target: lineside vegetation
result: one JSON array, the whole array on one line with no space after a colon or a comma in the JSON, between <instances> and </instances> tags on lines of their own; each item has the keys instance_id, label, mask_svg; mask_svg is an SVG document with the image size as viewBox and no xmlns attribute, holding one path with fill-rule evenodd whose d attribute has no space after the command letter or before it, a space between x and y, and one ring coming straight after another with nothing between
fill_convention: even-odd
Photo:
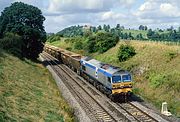
<instances>
[{"instance_id":1,"label":"lineside vegetation","mask_svg":"<svg viewBox=\"0 0 180 122\"><path fill-rule=\"evenodd\" d=\"M0 122L15 121L47 121L45 122L52 121L63 121L68 122L75 121L73 109L69 106L60 93L55 82L50 74L47 69L45 69L41 63L35 63L27 59L23 61L18 58L6 53L2 50L0 50L0 107Z\"/></svg>"}]
</instances>

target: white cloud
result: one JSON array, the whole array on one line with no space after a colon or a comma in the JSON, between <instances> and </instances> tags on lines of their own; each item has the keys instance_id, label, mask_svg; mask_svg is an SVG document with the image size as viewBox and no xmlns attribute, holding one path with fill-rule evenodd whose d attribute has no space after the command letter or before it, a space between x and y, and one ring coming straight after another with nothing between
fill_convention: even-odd
<instances>
[{"instance_id":1,"label":"white cloud","mask_svg":"<svg viewBox=\"0 0 180 122\"><path fill-rule=\"evenodd\" d=\"M172 17L176 17L180 16L180 9L176 6L171 5L173 4L167 3L162 3L160 6L160 10L164 15Z\"/></svg>"},{"instance_id":2,"label":"white cloud","mask_svg":"<svg viewBox=\"0 0 180 122\"><path fill-rule=\"evenodd\" d=\"M121 5L126 8L131 8L136 1L137 0L119 0L119 2L121 3L116 5Z\"/></svg>"},{"instance_id":3,"label":"white cloud","mask_svg":"<svg viewBox=\"0 0 180 122\"><path fill-rule=\"evenodd\" d=\"M110 24L112 27L118 23L126 27L131 28L137 27L141 24L146 25L150 27L157 28L157 27L161 28L169 27L172 25L177 27L180 26L180 7L179 0L146 0L142 4L141 0L0 0L0 12L6 7L10 5L13 1L19 1L36 6L42 10L43 14L46 18L45 23L45 28L47 32L57 32L65 27L73 25L82 24L89 24L93 25L104 24Z\"/></svg>"},{"instance_id":4,"label":"white cloud","mask_svg":"<svg viewBox=\"0 0 180 122\"><path fill-rule=\"evenodd\" d=\"M104 22L112 20L117 20L120 21L118 20L123 19L127 17L125 15L120 13L116 13L112 11L108 11L108 12L103 13L100 18L102 18L100 20Z\"/></svg>"},{"instance_id":5,"label":"white cloud","mask_svg":"<svg viewBox=\"0 0 180 122\"><path fill-rule=\"evenodd\" d=\"M142 11L149 11L155 9L157 9L155 8L159 5L155 2L152 2L148 1L146 2L139 7L139 10Z\"/></svg>"},{"instance_id":6,"label":"white cloud","mask_svg":"<svg viewBox=\"0 0 180 122\"><path fill-rule=\"evenodd\" d=\"M112 6L112 2L109 2L105 0L76 0L77 1L73 0L49 0L50 4L48 8L48 12L57 13L74 13L79 12L77 13L96 12L105 11L109 10Z\"/></svg>"},{"instance_id":7,"label":"white cloud","mask_svg":"<svg viewBox=\"0 0 180 122\"><path fill-rule=\"evenodd\" d=\"M138 10L133 13L134 16L138 18L138 23L143 23L150 26L151 27L155 28L159 27L160 28L164 28L168 27L173 26L177 27L180 26L180 9L179 0L168 0L164 1L160 0L146 0L143 4L139 6Z\"/></svg>"}]
</instances>

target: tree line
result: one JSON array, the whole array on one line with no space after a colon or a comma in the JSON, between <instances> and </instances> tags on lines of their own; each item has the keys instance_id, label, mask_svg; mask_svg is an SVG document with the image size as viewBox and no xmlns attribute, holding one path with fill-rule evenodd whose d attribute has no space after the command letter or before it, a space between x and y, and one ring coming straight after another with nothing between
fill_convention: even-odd
<instances>
[{"instance_id":1,"label":"tree line","mask_svg":"<svg viewBox=\"0 0 180 122\"><path fill-rule=\"evenodd\" d=\"M117 36L121 39L136 40L146 40L167 41L173 41L175 42L180 41L180 28L176 30L171 26L172 27L165 29L167 30L157 29L153 30L144 25L140 25L139 28L139 30L135 30L129 29L128 28L129 32L123 31L125 30L124 26L120 26L120 24L118 24L114 27L112 27L109 25L104 24L103 26L99 25L97 27L91 26L72 26L64 29L58 32L57 34L63 37L70 37L83 36L87 36L91 34L95 34L99 32L107 32L112 33L112 34ZM137 34L133 34L133 31L136 31ZM142 31L145 33L144 35L140 32Z\"/></svg>"}]
</instances>

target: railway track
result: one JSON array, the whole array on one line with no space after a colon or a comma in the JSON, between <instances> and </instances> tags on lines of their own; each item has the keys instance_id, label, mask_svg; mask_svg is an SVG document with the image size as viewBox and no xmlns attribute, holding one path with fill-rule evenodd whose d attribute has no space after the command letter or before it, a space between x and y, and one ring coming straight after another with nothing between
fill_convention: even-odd
<instances>
[{"instance_id":1,"label":"railway track","mask_svg":"<svg viewBox=\"0 0 180 122\"><path fill-rule=\"evenodd\" d=\"M126 121L151 122L157 122L160 121L156 119L151 116L130 102L124 103L114 103L110 101L107 97L98 91L88 83L75 75L75 73L64 65L59 63L55 58L46 53L42 53L42 57L47 60L52 67L55 72L57 72L57 73L62 80L71 91L71 92L75 97L84 109L88 114L91 117L92 121ZM86 86L86 88L83 87ZM100 98L100 100L97 99Z\"/></svg>"},{"instance_id":2,"label":"railway track","mask_svg":"<svg viewBox=\"0 0 180 122\"><path fill-rule=\"evenodd\" d=\"M96 121L109 122L122 121L122 119L120 118L115 118L107 111L105 107L98 102L94 97L81 86L72 75L68 73L66 68L53 59L52 58L52 57L47 54L43 53L42 57L47 60L50 65L51 65L53 69L58 75L69 89L71 90L71 92L73 95L83 108L88 114L90 117L92 121Z\"/></svg>"},{"instance_id":3,"label":"railway track","mask_svg":"<svg viewBox=\"0 0 180 122\"><path fill-rule=\"evenodd\" d=\"M128 103L117 103L117 105L121 107L123 109L128 113L134 117L137 121L146 122L157 122L159 121L149 115L150 114L146 113L142 110L136 106L132 103L130 102L126 102Z\"/></svg>"}]
</instances>

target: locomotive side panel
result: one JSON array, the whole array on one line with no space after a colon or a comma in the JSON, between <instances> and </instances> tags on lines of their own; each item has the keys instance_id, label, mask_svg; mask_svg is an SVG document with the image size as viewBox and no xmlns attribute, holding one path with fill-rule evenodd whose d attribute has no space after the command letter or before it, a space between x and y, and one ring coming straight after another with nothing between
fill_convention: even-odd
<instances>
[{"instance_id":1,"label":"locomotive side panel","mask_svg":"<svg viewBox=\"0 0 180 122\"><path fill-rule=\"evenodd\" d=\"M89 75L90 77L95 78L96 78L95 73L95 67L87 64L86 64L82 66L86 67L85 68L85 73Z\"/></svg>"}]
</instances>

